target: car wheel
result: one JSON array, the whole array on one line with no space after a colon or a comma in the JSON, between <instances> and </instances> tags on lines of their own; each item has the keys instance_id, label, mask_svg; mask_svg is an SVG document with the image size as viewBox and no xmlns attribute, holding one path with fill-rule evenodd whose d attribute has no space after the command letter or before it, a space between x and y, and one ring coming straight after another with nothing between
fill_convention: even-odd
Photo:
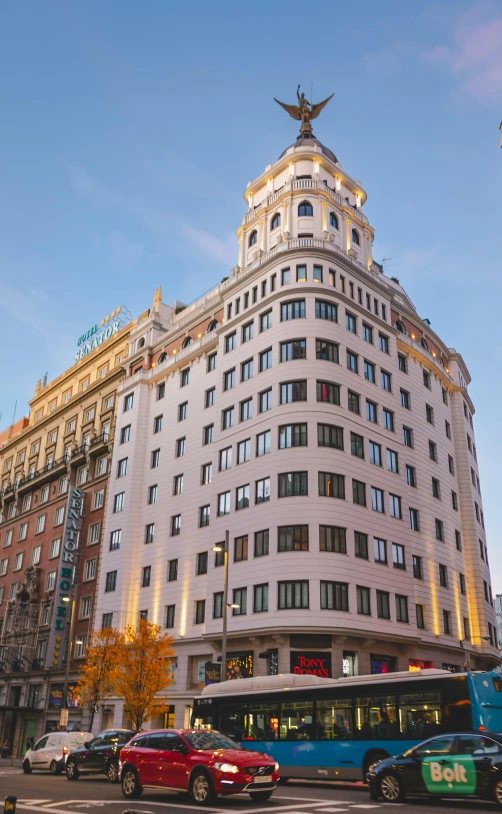
<instances>
[{"instance_id":1,"label":"car wheel","mask_svg":"<svg viewBox=\"0 0 502 814\"><path fill-rule=\"evenodd\" d=\"M502 808L502 778L498 778L495 783L493 790L493 798L497 805Z\"/></svg>"},{"instance_id":2,"label":"car wheel","mask_svg":"<svg viewBox=\"0 0 502 814\"><path fill-rule=\"evenodd\" d=\"M117 783L119 780L119 775L118 764L116 760L111 760L108 764L106 771L106 775L110 783Z\"/></svg>"},{"instance_id":3,"label":"car wheel","mask_svg":"<svg viewBox=\"0 0 502 814\"><path fill-rule=\"evenodd\" d=\"M202 768L193 773L190 786L191 792L191 796L196 805L210 805L216 798L212 782L210 776Z\"/></svg>"},{"instance_id":4,"label":"car wheel","mask_svg":"<svg viewBox=\"0 0 502 814\"><path fill-rule=\"evenodd\" d=\"M50 764L50 773L53 775L57 775L61 773L61 768L59 764L56 760L52 760Z\"/></svg>"},{"instance_id":5,"label":"car wheel","mask_svg":"<svg viewBox=\"0 0 502 814\"><path fill-rule=\"evenodd\" d=\"M25 774L29 774L33 771L32 770L29 760L24 760L23 765L23 771Z\"/></svg>"},{"instance_id":6,"label":"car wheel","mask_svg":"<svg viewBox=\"0 0 502 814\"><path fill-rule=\"evenodd\" d=\"M139 782L139 779L137 773L134 768L129 768L123 773L122 782L122 792L125 797L131 799L136 799L140 797L143 790Z\"/></svg>"},{"instance_id":7,"label":"car wheel","mask_svg":"<svg viewBox=\"0 0 502 814\"><path fill-rule=\"evenodd\" d=\"M251 799L255 802L264 802L271 798L273 792L271 789L270 791L250 792Z\"/></svg>"},{"instance_id":8,"label":"car wheel","mask_svg":"<svg viewBox=\"0 0 502 814\"><path fill-rule=\"evenodd\" d=\"M380 794L386 802L393 803L404 801L404 795L400 781L392 772L384 772L379 781Z\"/></svg>"},{"instance_id":9,"label":"car wheel","mask_svg":"<svg viewBox=\"0 0 502 814\"><path fill-rule=\"evenodd\" d=\"M66 766L66 775L68 780L73 781L77 780L79 777L79 772L76 765L75 761L72 759L68 759Z\"/></svg>"}]
</instances>

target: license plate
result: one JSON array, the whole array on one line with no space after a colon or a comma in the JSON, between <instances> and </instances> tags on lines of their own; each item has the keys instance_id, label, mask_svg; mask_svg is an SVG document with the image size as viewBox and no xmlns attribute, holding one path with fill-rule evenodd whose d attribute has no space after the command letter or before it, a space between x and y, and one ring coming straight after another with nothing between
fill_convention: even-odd
<instances>
[{"instance_id":1,"label":"license plate","mask_svg":"<svg viewBox=\"0 0 502 814\"><path fill-rule=\"evenodd\" d=\"M267 783L271 782L271 778L268 776L255 776L253 779L253 783Z\"/></svg>"}]
</instances>

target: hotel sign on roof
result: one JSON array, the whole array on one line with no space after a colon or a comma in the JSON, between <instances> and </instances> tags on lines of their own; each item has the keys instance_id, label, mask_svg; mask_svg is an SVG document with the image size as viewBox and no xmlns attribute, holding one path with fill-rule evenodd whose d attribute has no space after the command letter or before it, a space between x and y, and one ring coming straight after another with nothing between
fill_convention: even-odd
<instances>
[{"instance_id":1,"label":"hotel sign on roof","mask_svg":"<svg viewBox=\"0 0 502 814\"><path fill-rule=\"evenodd\" d=\"M78 349L75 357L75 361L79 361L113 336L129 321L130 315L127 309L120 305L117 309L101 321L101 326L95 325L91 328L79 338L77 343Z\"/></svg>"}]
</instances>

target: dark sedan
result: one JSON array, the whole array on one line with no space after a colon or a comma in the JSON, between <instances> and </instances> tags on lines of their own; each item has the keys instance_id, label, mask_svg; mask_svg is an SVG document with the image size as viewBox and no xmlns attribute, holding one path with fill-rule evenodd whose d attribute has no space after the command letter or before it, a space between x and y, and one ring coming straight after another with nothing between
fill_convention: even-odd
<instances>
[{"instance_id":1,"label":"dark sedan","mask_svg":"<svg viewBox=\"0 0 502 814\"><path fill-rule=\"evenodd\" d=\"M447 797L469 796L493 800L502 808L502 735L490 732L449 734L434 737L418 745L399 756L387 758L369 768L367 778L371 799L376 800L382 798L387 802L401 803L408 796Z\"/></svg>"},{"instance_id":2,"label":"dark sedan","mask_svg":"<svg viewBox=\"0 0 502 814\"><path fill-rule=\"evenodd\" d=\"M72 751L66 761L66 777L72 781L77 780L82 773L102 773L106 774L110 782L118 782L119 777L118 766L119 752L137 732L121 729L103 731L91 741Z\"/></svg>"}]
</instances>

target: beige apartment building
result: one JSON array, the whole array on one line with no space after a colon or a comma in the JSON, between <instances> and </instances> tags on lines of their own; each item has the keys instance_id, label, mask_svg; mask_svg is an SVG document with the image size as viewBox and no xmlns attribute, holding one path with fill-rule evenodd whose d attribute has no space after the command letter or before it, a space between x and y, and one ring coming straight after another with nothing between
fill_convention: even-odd
<instances>
[{"instance_id":1,"label":"beige apartment building","mask_svg":"<svg viewBox=\"0 0 502 814\"><path fill-rule=\"evenodd\" d=\"M212 549L229 535L229 625L227 676L243 676L306 671L334 677L436 666L454 671L498 664L496 635L468 371L460 353L448 347L438 327L419 317L413 302L396 279L389 279L372 257L373 230L363 209L367 194L318 139L300 137L244 191L247 209L238 232L238 264L224 281L184 309L157 302L131 329L125 378L117 386L118 407L95 625L121 627L143 615L175 635L177 659L170 720L187 725L193 699L204 685L204 666L222 654L223 556ZM120 698L108 703L105 724L124 724Z\"/></svg>"},{"instance_id":2,"label":"beige apartment building","mask_svg":"<svg viewBox=\"0 0 502 814\"><path fill-rule=\"evenodd\" d=\"M70 609L74 600L74 620L69 682L69 726L81 728L88 722L88 712L81 709L75 687L92 620L113 439L118 386L124 375L123 363L127 355L130 326L120 308L100 326L94 326L79 342L75 364L51 382L38 382L28 416L0 433L0 740L14 757L24 753L27 736L37 737L58 727L63 699L64 679L69 647ZM76 500L79 510L74 520Z\"/></svg>"}]
</instances>

